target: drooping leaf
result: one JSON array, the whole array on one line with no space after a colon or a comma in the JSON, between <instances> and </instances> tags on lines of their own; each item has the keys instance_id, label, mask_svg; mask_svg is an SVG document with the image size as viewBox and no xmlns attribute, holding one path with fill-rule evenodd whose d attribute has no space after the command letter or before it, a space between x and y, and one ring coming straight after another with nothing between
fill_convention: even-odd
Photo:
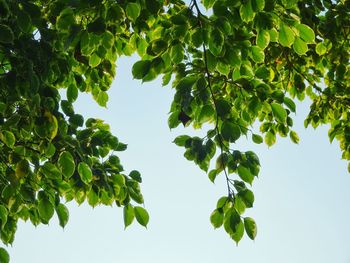
<instances>
[{"instance_id":1,"label":"drooping leaf","mask_svg":"<svg viewBox=\"0 0 350 263\"><path fill-rule=\"evenodd\" d=\"M64 228L68 221L69 217L69 212L67 208L64 204L58 204L55 209L58 217L60 226L63 228Z\"/></svg>"},{"instance_id":2,"label":"drooping leaf","mask_svg":"<svg viewBox=\"0 0 350 263\"><path fill-rule=\"evenodd\" d=\"M250 239L254 240L257 234L257 226L254 220L255 219L253 219L249 217L245 217L244 220L244 227L246 232Z\"/></svg>"},{"instance_id":3,"label":"drooping leaf","mask_svg":"<svg viewBox=\"0 0 350 263\"><path fill-rule=\"evenodd\" d=\"M294 131L290 131L290 132L289 134L291 139L293 143L298 144L300 140L298 134Z\"/></svg>"},{"instance_id":4,"label":"drooping leaf","mask_svg":"<svg viewBox=\"0 0 350 263\"><path fill-rule=\"evenodd\" d=\"M50 202L49 198L45 197L38 200L38 212L40 217L43 221L46 225L52 217L54 213L54 205Z\"/></svg>"},{"instance_id":5,"label":"drooping leaf","mask_svg":"<svg viewBox=\"0 0 350 263\"><path fill-rule=\"evenodd\" d=\"M145 227L147 227L147 225L149 221L149 215L148 213L143 207L139 206L135 206L134 209L135 216L138 223Z\"/></svg>"},{"instance_id":6,"label":"drooping leaf","mask_svg":"<svg viewBox=\"0 0 350 263\"><path fill-rule=\"evenodd\" d=\"M237 169L237 172L240 178L245 182L250 184L251 185L253 181L254 177L254 175L250 172L249 168L242 165L239 165Z\"/></svg>"},{"instance_id":7,"label":"drooping leaf","mask_svg":"<svg viewBox=\"0 0 350 263\"><path fill-rule=\"evenodd\" d=\"M252 134L252 138L253 142L257 144L261 144L263 141L263 139L260 135L256 134Z\"/></svg>"},{"instance_id":8,"label":"drooping leaf","mask_svg":"<svg viewBox=\"0 0 350 263\"><path fill-rule=\"evenodd\" d=\"M151 66L151 61L149 60L142 60L135 63L132 68L132 74L135 79L142 79L147 75L150 70Z\"/></svg>"},{"instance_id":9,"label":"drooping leaf","mask_svg":"<svg viewBox=\"0 0 350 263\"><path fill-rule=\"evenodd\" d=\"M107 92L101 90L100 92L99 90L99 92L96 99L97 102L100 106L105 107L107 106L107 104L109 97L107 93Z\"/></svg>"},{"instance_id":10,"label":"drooping leaf","mask_svg":"<svg viewBox=\"0 0 350 263\"><path fill-rule=\"evenodd\" d=\"M276 135L270 131L268 131L265 135L265 142L269 147L273 145L274 143L275 145L276 139Z\"/></svg>"},{"instance_id":11,"label":"drooping leaf","mask_svg":"<svg viewBox=\"0 0 350 263\"><path fill-rule=\"evenodd\" d=\"M221 212L217 209L215 209L212 213L210 217L210 220L211 224L215 227L213 228L218 228L222 226L224 218L224 216L222 212Z\"/></svg>"},{"instance_id":12,"label":"drooping leaf","mask_svg":"<svg viewBox=\"0 0 350 263\"><path fill-rule=\"evenodd\" d=\"M293 100L287 97L284 97L284 103L292 112L296 112L296 106Z\"/></svg>"},{"instance_id":13,"label":"drooping leaf","mask_svg":"<svg viewBox=\"0 0 350 263\"><path fill-rule=\"evenodd\" d=\"M287 114L286 110L280 104L276 103L271 103L271 106L273 114L276 119L277 120L282 123L284 123L286 122Z\"/></svg>"},{"instance_id":14,"label":"drooping leaf","mask_svg":"<svg viewBox=\"0 0 350 263\"><path fill-rule=\"evenodd\" d=\"M232 239L236 242L237 245L238 243L242 238L244 234L244 225L242 221L241 219L237 226L234 232L230 235Z\"/></svg>"},{"instance_id":15,"label":"drooping leaf","mask_svg":"<svg viewBox=\"0 0 350 263\"><path fill-rule=\"evenodd\" d=\"M133 221L135 217L135 214L134 207L130 205L125 205L123 209L124 223L125 228L127 228Z\"/></svg>"},{"instance_id":16,"label":"drooping leaf","mask_svg":"<svg viewBox=\"0 0 350 263\"><path fill-rule=\"evenodd\" d=\"M78 95L78 88L74 85L72 84L68 86L67 91L67 99L69 102L73 102L77 99Z\"/></svg>"},{"instance_id":17,"label":"drooping leaf","mask_svg":"<svg viewBox=\"0 0 350 263\"><path fill-rule=\"evenodd\" d=\"M227 121L223 123L221 129L221 134L223 138L227 141L232 142L236 142L234 141L238 140L241 135L241 131L239 126L236 124L229 121Z\"/></svg>"}]
</instances>

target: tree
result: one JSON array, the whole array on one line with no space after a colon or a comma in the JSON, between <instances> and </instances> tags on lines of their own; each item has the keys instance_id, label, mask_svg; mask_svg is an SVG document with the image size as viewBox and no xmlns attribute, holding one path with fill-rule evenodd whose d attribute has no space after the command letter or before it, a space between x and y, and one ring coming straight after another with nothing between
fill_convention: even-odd
<instances>
[{"instance_id":1,"label":"tree","mask_svg":"<svg viewBox=\"0 0 350 263\"><path fill-rule=\"evenodd\" d=\"M67 224L69 213L63 202L74 200L79 203L86 201L92 206L116 204L124 209L124 223L126 228L135 219L145 227L149 219L147 211L142 207L143 197L140 190L141 174L135 170L125 173L116 152L125 150L126 146L111 133L108 125L99 119L86 119L75 112L72 104L81 92L89 92L100 106L105 107L108 100L108 90L115 75L115 63L119 56L128 56L136 52L141 58L131 68L135 79L150 81L162 75L164 86L171 82L176 92L170 110L169 127L174 128L181 124L200 129L204 123L212 126L204 138L181 135L173 141L185 150L184 156L205 171L212 183L218 175L226 177L227 193L219 201L209 219L215 228L223 226L231 238L238 243L245 232L252 240L257 235L257 227L254 219L243 216L245 209L253 207L254 195L249 186L259 173L260 161L253 151L243 152L231 147L244 135L259 144L265 142L269 146L274 145L277 136L288 137L296 144L299 140L298 135L292 130L296 99L303 101L307 97L313 102L304 126L330 124L329 138L339 140L344 159L350 160L350 117L349 60L350 6L349 1L313 0L245 0L237 1L193 0L188 3L177 0L91 1L69 0L42 1L38 0L16 1L0 0L0 184L1 196L0 201L1 239L6 245L13 242L18 219L29 220L34 224L47 224L56 211L62 228ZM8 262L7 251L0 249L0 262ZM61 99L58 89L66 89L67 100ZM253 128L260 124L260 132Z\"/></svg>"}]
</instances>

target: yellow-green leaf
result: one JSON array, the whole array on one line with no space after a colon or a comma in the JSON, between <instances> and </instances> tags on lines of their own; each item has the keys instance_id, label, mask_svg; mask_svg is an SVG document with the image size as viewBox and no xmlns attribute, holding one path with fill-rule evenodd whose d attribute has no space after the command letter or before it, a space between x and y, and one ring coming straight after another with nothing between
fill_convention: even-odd
<instances>
[{"instance_id":1,"label":"yellow-green leaf","mask_svg":"<svg viewBox=\"0 0 350 263\"><path fill-rule=\"evenodd\" d=\"M295 35L292 29L287 25L283 23L281 23L279 31L278 40L281 45L286 47L290 47L293 43L295 38Z\"/></svg>"}]
</instances>

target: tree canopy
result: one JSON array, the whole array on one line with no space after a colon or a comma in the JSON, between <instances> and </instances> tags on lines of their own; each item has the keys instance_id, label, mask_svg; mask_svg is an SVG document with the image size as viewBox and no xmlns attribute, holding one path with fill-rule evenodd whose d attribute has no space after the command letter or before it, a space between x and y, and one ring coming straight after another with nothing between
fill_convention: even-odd
<instances>
[{"instance_id":1,"label":"tree canopy","mask_svg":"<svg viewBox=\"0 0 350 263\"><path fill-rule=\"evenodd\" d=\"M125 172L116 152L126 150L127 146L111 133L109 125L102 120L93 118L86 119L74 110L73 104L81 92L89 92L100 106L106 107L108 100L108 90L115 75L117 58L137 53L141 59L131 68L134 78L146 82L161 76L165 85L171 84L175 91L168 121L170 129L182 125L201 129L204 124L211 125L205 137L182 135L174 139L174 144L184 148L184 157L195 163L208 174L210 181L214 182L217 176L225 176L228 191L219 200L209 219L215 228L222 227L237 244L245 233L252 239L257 235L257 226L254 219L244 216L245 209L253 207L254 197L251 186L260 169L259 157L252 151L241 151L235 147L235 142L244 136L259 144L265 142L269 147L275 143L277 136L288 137L296 144L300 139L293 129L293 117L296 110L295 100L311 100L310 112L305 121L305 126L329 125L329 140L339 140L343 159L350 160L350 73L349 66L350 2L343 0L243 0L239 1L217 0L188 1L170 0L93 0L89 1L73 0L32 0L20 1L0 0L0 238L4 244L11 244L14 240L18 219L29 220L35 225L47 224L56 212L62 227L66 225L70 214L64 203L73 200L81 204L86 200L93 207L100 204L123 206L125 228L135 220L146 227L150 217L142 205L144 201L140 188L141 176L137 170ZM0 248L0 262L9 262L7 251ZM66 99L61 98L59 89L65 89Z\"/></svg>"}]
</instances>

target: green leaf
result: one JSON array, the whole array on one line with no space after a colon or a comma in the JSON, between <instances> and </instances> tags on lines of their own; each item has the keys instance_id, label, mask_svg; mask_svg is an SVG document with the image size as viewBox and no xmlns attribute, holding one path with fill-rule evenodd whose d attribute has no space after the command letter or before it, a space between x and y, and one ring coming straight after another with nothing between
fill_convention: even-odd
<instances>
[{"instance_id":1,"label":"green leaf","mask_svg":"<svg viewBox=\"0 0 350 263\"><path fill-rule=\"evenodd\" d=\"M31 29L32 23L31 18L28 13L24 11L20 11L17 17L17 23L21 31L25 33L29 33L30 29Z\"/></svg>"},{"instance_id":2,"label":"green leaf","mask_svg":"<svg viewBox=\"0 0 350 263\"><path fill-rule=\"evenodd\" d=\"M218 175L218 171L215 169L214 169L209 172L208 177L212 183L214 183L217 176Z\"/></svg>"},{"instance_id":3,"label":"green leaf","mask_svg":"<svg viewBox=\"0 0 350 263\"><path fill-rule=\"evenodd\" d=\"M245 218L244 219L244 227L246 232L250 239L254 240L257 234L257 226L253 218L247 217Z\"/></svg>"},{"instance_id":4,"label":"green leaf","mask_svg":"<svg viewBox=\"0 0 350 263\"><path fill-rule=\"evenodd\" d=\"M225 141L234 142L239 139L239 138L241 135L241 131L239 126L229 121L225 121L222 125L221 130L221 134Z\"/></svg>"},{"instance_id":5,"label":"green leaf","mask_svg":"<svg viewBox=\"0 0 350 263\"><path fill-rule=\"evenodd\" d=\"M181 44L175 44L177 45L173 45L170 49L170 56L173 63L177 64L182 62L184 58L184 50Z\"/></svg>"},{"instance_id":6,"label":"green leaf","mask_svg":"<svg viewBox=\"0 0 350 263\"><path fill-rule=\"evenodd\" d=\"M229 209L231 210L226 211L224 221L224 227L226 232L231 235L232 234L236 231L237 227L240 222L240 216L234 208Z\"/></svg>"},{"instance_id":7,"label":"green leaf","mask_svg":"<svg viewBox=\"0 0 350 263\"><path fill-rule=\"evenodd\" d=\"M194 47L199 48L203 43L203 33L201 29L198 29L194 31L191 35L191 41Z\"/></svg>"},{"instance_id":8,"label":"green leaf","mask_svg":"<svg viewBox=\"0 0 350 263\"><path fill-rule=\"evenodd\" d=\"M62 176L60 171L56 166L55 164L49 162L45 162L43 166L40 167L39 171L44 174L47 178L52 179L62 179Z\"/></svg>"},{"instance_id":9,"label":"green leaf","mask_svg":"<svg viewBox=\"0 0 350 263\"><path fill-rule=\"evenodd\" d=\"M262 11L263 9L264 11L265 4L265 0L251 0L251 4L252 4L253 11L258 12Z\"/></svg>"},{"instance_id":10,"label":"green leaf","mask_svg":"<svg viewBox=\"0 0 350 263\"><path fill-rule=\"evenodd\" d=\"M287 25L283 23L281 23L279 31L278 40L281 45L285 47L290 47L294 42L295 36L293 30Z\"/></svg>"},{"instance_id":11,"label":"green leaf","mask_svg":"<svg viewBox=\"0 0 350 263\"><path fill-rule=\"evenodd\" d=\"M142 180L141 175L138 171L134 170L130 172L129 177L130 177L136 181L140 183L142 182Z\"/></svg>"},{"instance_id":12,"label":"green leaf","mask_svg":"<svg viewBox=\"0 0 350 263\"><path fill-rule=\"evenodd\" d=\"M8 217L8 211L5 206L1 205L0 206L0 217L1 225L1 229L3 229L7 221Z\"/></svg>"},{"instance_id":13,"label":"green leaf","mask_svg":"<svg viewBox=\"0 0 350 263\"><path fill-rule=\"evenodd\" d=\"M89 66L93 68L98 66L101 63L102 59L98 56L96 52L94 52L89 58Z\"/></svg>"},{"instance_id":14,"label":"green leaf","mask_svg":"<svg viewBox=\"0 0 350 263\"><path fill-rule=\"evenodd\" d=\"M271 108L274 116L276 120L282 123L284 123L286 122L287 114L286 110L280 104L276 103L271 103Z\"/></svg>"},{"instance_id":15,"label":"green leaf","mask_svg":"<svg viewBox=\"0 0 350 263\"><path fill-rule=\"evenodd\" d=\"M264 52L260 47L256 46L252 46L251 48L252 58L256 63L260 63L264 62L265 58L265 56Z\"/></svg>"},{"instance_id":16,"label":"green leaf","mask_svg":"<svg viewBox=\"0 0 350 263\"><path fill-rule=\"evenodd\" d=\"M234 198L234 207L238 213L238 214L242 215L245 212L246 206L244 202L240 196L236 195Z\"/></svg>"},{"instance_id":17,"label":"green leaf","mask_svg":"<svg viewBox=\"0 0 350 263\"><path fill-rule=\"evenodd\" d=\"M12 132L8 131L4 130L6 131L0 131L0 140L4 142L3 143L10 148L13 148L15 144L16 139L14 134Z\"/></svg>"},{"instance_id":18,"label":"green leaf","mask_svg":"<svg viewBox=\"0 0 350 263\"><path fill-rule=\"evenodd\" d=\"M128 204L129 205L124 206L123 210L124 224L125 228L127 228L133 221L135 217L135 214L133 206L132 206Z\"/></svg>"},{"instance_id":19,"label":"green leaf","mask_svg":"<svg viewBox=\"0 0 350 263\"><path fill-rule=\"evenodd\" d=\"M255 13L252 7L252 5L251 0L247 0L241 5L239 11L241 18L244 22L249 22L253 20L255 16Z\"/></svg>"},{"instance_id":20,"label":"green leaf","mask_svg":"<svg viewBox=\"0 0 350 263\"><path fill-rule=\"evenodd\" d=\"M274 143L275 145L276 139L276 135L273 133L269 131L265 134L265 142L269 147L273 145Z\"/></svg>"},{"instance_id":21,"label":"green leaf","mask_svg":"<svg viewBox=\"0 0 350 263\"><path fill-rule=\"evenodd\" d=\"M177 137L176 137L173 142L178 146L185 146L186 143L188 139L192 138L191 137L187 135L181 135Z\"/></svg>"},{"instance_id":22,"label":"green leaf","mask_svg":"<svg viewBox=\"0 0 350 263\"><path fill-rule=\"evenodd\" d=\"M14 39L14 35L11 29L11 28L6 25L2 24L0 24L0 43L6 43L8 44L13 43Z\"/></svg>"},{"instance_id":23,"label":"green leaf","mask_svg":"<svg viewBox=\"0 0 350 263\"><path fill-rule=\"evenodd\" d=\"M56 211L59 221L60 226L63 228L64 228L68 221L69 217L69 212L67 208L64 204L58 204L58 206L56 206Z\"/></svg>"},{"instance_id":24,"label":"green leaf","mask_svg":"<svg viewBox=\"0 0 350 263\"><path fill-rule=\"evenodd\" d=\"M84 123L84 119L82 115L78 114L73 114L71 117L70 115L69 122L72 124L76 126L82 127Z\"/></svg>"},{"instance_id":25,"label":"green leaf","mask_svg":"<svg viewBox=\"0 0 350 263\"><path fill-rule=\"evenodd\" d=\"M289 135L293 143L298 144L300 140L298 134L294 131L290 131Z\"/></svg>"},{"instance_id":26,"label":"green leaf","mask_svg":"<svg viewBox=\"0 0 350 263\"><path fill-rule=\"evenodd\" d=\"M308 51L308 47L306 43L298 37L296 37L294 42L293 44L293 48L295 52L299 55L304 55Z\"/></svg>"},{"instance_id":27,"label":"green leaf","mask_svg":"<svg viewBox=\"0 0 350 263\"><path fill-rule=\"evenodd\" d=\"M68 7L61 11L60 15L57 17L56 24L57 29L61 31L67 31L69 30L71 26L75 24L75 21L73 9Z\"/></svg>"},{"instance_id":28,"label":"green leaf","mask_svg":"<svg viewBox=\"0 0 350 263\"><path fill-rule=\"evenodd\" d=\"M263 139L260 135L256 134L252 134L252 138L253 142L257 144L261 144L263 141Z\"/></svg>"},{"instance_id":29,"label":"green leaf","mask_svg":"<svg viewBox=\"0 0 350 263\"><path fill-rule=\"evenodd\" d=\"M230 199L226 196L222 196L224 197L219 198L217 202L216 208L219 209L225 208L224 207L228 202L230 202Z\"/></svg>"},{"instance_id":30,"label":"green leaf","mask_svg":"<svg viewBox=\"0 0 350 263\"><path fill-rule=\"evenodd\" d=\"M109 97L107 93L107 92L101 90L101 92L100 90L96 99L97 103L102 107L106 107L107 105L107 104Z\"/></svg>"},{"instance_id":31,"label":"green leaf","mask_svg":"<svg viewBox=\"0 0 350 263\"><path fill-rule=\"evenodd\" d=\"M299 35L302 40L308 44L310 44L314 43L315 39L315 35L313 30L308 26L304 24L300 24L296 25L296 27L299 32Z\"/></svg>"},{"instance_id":32,"label":"green leaf","mask_svg":"<svg viewBox=\"0 0 350 263\"><path fill-rule=\"evenodd\" d=\"M143 208L143 207L138 206L134 207L134 211L136 219L141 226L147 227L147 225L149 221L149 215L147 211Z\"/></svg>"},{"instance_id":33,"label":"green leaf","mask_svg":"<svg viewBox=\"0 0 350 263\"><path fill-rule=\"evenodd\" d=\"M46 196L45 196L42 198L38 199L38 212L40 217L43 221L43 223L47 224L52 217L54 213L54 206Z\"/></svg>"},{"instance_id":34,"label":"green leaf","mask_svg":"<svg viewBox=\"0 0 350 263\"><path fill-rule=\"evenodd\" d=\"M215 209L210 216L210 221L214 228L218 228L222 226L224 220L224 216L222 212L221 212L217 209Z\"/></svg>"},{"instance_id":35,"label":"green leaf","mask_svg":"<svg viewBox=\"0 0 350 263\"><path fill-rule=\"evenodd\" d=\"M134 21L139 17L141 10L141 8L139 4L137 3L128 3L126 7L126 14L129 19L133 21Z\"/></svg>"},{"instance_id":36,"label":"green leaf","mask_svg":"<svg viewBox=\"0 0 350 263\"><path fill-rule=\"evenodd\" d=\"M225 118L226 116L230 114L231 110L231 107L228 101L223 99L218 99L216 103L216 109L217 113L221 118Z\"/></svg>"},{"instance_id":37,"label":"green leaf","mask_svg":"<svg viewBox=\"0 0 350 263\"><path fill-rule=\"evenodd\" d=\"M260 31L259 31L256 38L256 42L257 46L258 46L262 49L264 49L269 45L270 41L270 35L268 31L266 30L262 30Z\"/></svg>"},{"instance_id":38,"label":"green leaf","mask_svg":"<svg viewBox=\"0 0 350 263\"><path fill-rule=\"evenodd\" d=\"M251 173L249 168L242 165L239 165L237 169L237 172L240 178L245 182L250 184L251 185L253 181L254 177L255 176Z\"/></svg>"},{"instance_id":39,"label":"green leaf","mask_svg":"<svg viewBox=\"0 0 350 263\"><path fill-rule=\"evenodd\" d=\"M80 162L78 165L78 172L82 181L86 184L89 184L92 180L93 177L92 172L89 166L84 162Z\"/></svg>"},{"instance_id":40,"label":"green leaf","mask_svg":"<svg viewBox=\"0 0 350 263\"><path fill-rule=\"evenodd\" d=\"M236 242L237 245L238 243L242 238L244 234L244 225L242 221L240 220L237 226L236 227L235 231L231 234L230 233L230 237Z\"/></svg>"},{"instance_id":41,"label":"green leaf","mask_svg":"<svg viewBox=\"0 0 350 263\"><path fill-rule=\"evenodd\" d=\"M219 56L222 50L224 43L224 34L218 28L214 28L211 32L211 34L209 40L209 49L214 56Z\"/></svg>"},{"instance_id":42,"label":"green leaf","mask_svg":"<svg viewBox=\"0 0 350 263\"><path fill-rule=\"evenodd\" d=\"M98 204L99 200L98 194L92 189L91 189L87 195L87 200L89 205L93 207L94 207Z\"/></svg>"},{"instance_id":43,"label":"green leaf","mask_svg":"<svg viewBox=\"0 0 350 263\"><path fill-rule=\"evenodd\" d=\"M72 176L75 170L75 164L74 159L70 152L66 151L65 151L61 153L58 160L58 166L62 173L64 177L68 179L69 178Z\"/></svg>"},{"instance_id":44,"label":"green leaf","mask_svg":"<svg viewBox=\"0 0 350 263\"><path fill-rule=\"evenodd\" d=\"M132 68L132 74L135 79L142 79L147 75L151 68L151 61L149 60L142 60L135 63Z\"/></svg>"},{"instance_id":45,"label":"green leaf","mask_svg":"<svg viewBox=\"0 0 350 263\"><path fill-rule=\"evenodd\" d=\"M15 173L17 177L17 178L21 178L29 174L30 173L30 169L29 162L25 159L23 159L17 163L16 166Z\"/></svg>"},{"instance_id":46,"label":"green leaf","mask_svg":"<svg viewBox=\"0 0 350 263\"><path fill-rule=\"evenodd\" d=\"M213 7L214 3L217 1L215 0L203 0L203 4L206 9L208 9L212 7Z\"/></svg>"},{"instance_id":47,"label":"green leaf","mask_svg":"<svg viewBox=\"0 0 350 263\"><path fill-rule=\"evenodd\" d=\"M284 103L292 112L296 112L296 106L293 100L287 97L284 97Z\"/></svg>"},{"instance_id":48,"label":"green leaf","mask_svg":"<svg viewBox=\"0 0 350 263\"><path fill-rule=\"evenodd\" d=\"M9 263L10 261L10 257L8 253L4 248L0 247L0 262L3 263Z\"/></svg>"},{"instance_id":49,"label":"green leaf","mask_svg":"<svg viewBox=\"0 0 350 263\"><path fill-rule=\"evenodd\" d=\"M247 208L249 208L253 207L254 200L254 198L255 200L254 195L252 191L248 189L243 189L245 190L240 191L238 194L245 204Z\"/></svg>"},{"instance_id":50,"label":"green leaf","mask_svg":"<svg viewBox=\"0 0 350 263\"><path fill-rule=\"evenodd\" d=\"M316 53L321 56L322 55L326 54L327 50L327 46L322 42L319 42L316 46Z\"/></svg>"},{"instance_id":51,"label":"green leaf","mask_svg":"<svg viewBox=\"0 0 350 263\"><path fill-rule=\"evenodd\" d=\"M78 88L76 87L77 86L72 84L68 86L66 96L67 96L67 100L72 103L72 102L76 101L76 100L78 96Z\"/></svg>"}]
</instances>

